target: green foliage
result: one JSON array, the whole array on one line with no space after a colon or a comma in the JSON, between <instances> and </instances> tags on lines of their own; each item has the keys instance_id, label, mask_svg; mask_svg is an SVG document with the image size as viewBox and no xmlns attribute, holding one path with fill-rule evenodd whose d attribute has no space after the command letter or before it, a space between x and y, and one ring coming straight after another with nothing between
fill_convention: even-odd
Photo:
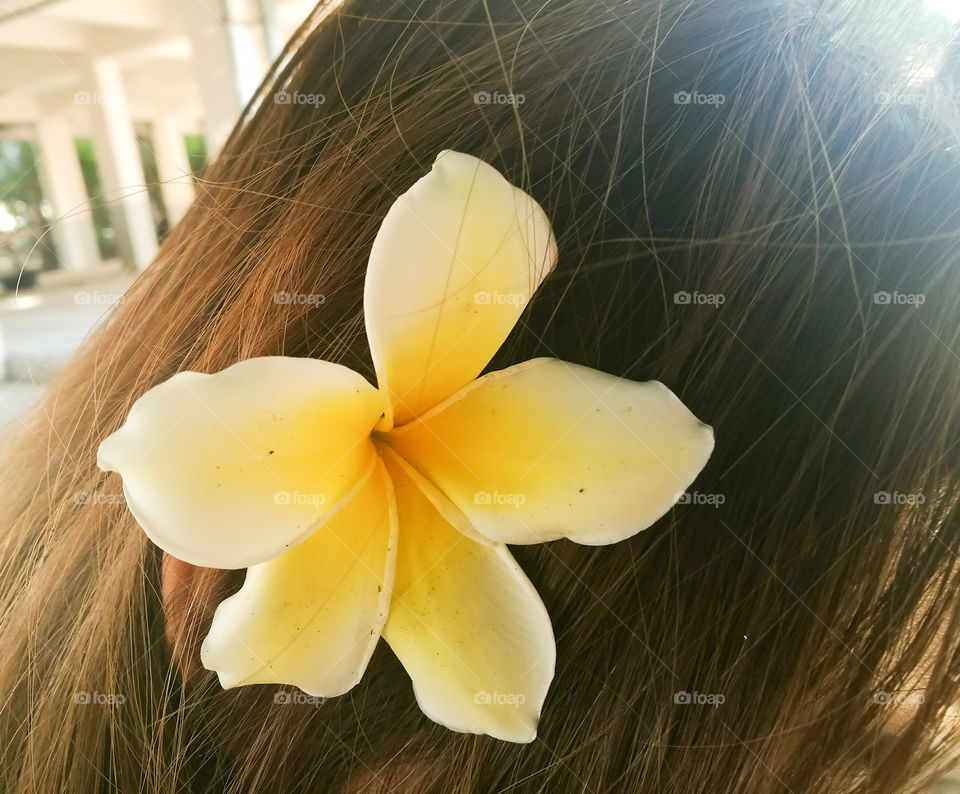
<instances>
[{"instance_id":1,"label":"green foliage","mask_svg":"<svg viewBox=\"0 0 960 794\"><path fill-rule=\"evenodd\" d=\"M42 200L42 193L36 167L36 154L34 146L28 140L0 140L0 201L11 202L21 201L31 204L39 204Z\"/></svg>"}]
</instances>

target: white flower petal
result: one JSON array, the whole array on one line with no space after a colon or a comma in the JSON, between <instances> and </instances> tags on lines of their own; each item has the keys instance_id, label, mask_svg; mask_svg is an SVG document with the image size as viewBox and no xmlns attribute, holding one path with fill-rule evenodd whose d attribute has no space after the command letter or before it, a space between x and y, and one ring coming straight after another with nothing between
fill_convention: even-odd
<instances>
[{"instance_id":1,"label":"white flower petal","mask_svg":"<svg viewBox=\"0 0 960 794\"><path fill-rule=\"evenodd\" d=\"M200 654L205 667L216 671L224 688L261 683L290 683L312 695L331 697L345 693L360 680L377 643L389 608L397 544L397 519L391 484L382 464L378 462L368 482L340 512L304 542L273 560L249 568L242 589L219 605Z\"/></svg>"},{"instance_id":2,"label":"white flower petal","mask_svg":"<svg viewBox=\"0 0 960 794\"><path fill-rule=\"evenodd\" d=\"M417 421L389 433L389 444L454 502L478 531L497 542L534 543L565 537L580 543L599 545L617 542L651 525L673 505L702 469L713 450L713 429L699 421L666 386L654 381L639 383L553 359L537 359L484 376Z\"/></svg>"},{"instance_id":3,"label":"white flower petal","mask_svg":"<svg viewBox=\"0 0 960 794\"><path fill-rule=\"evenodd\" d=\"M309 536L353 495L371 471L377 455L368 435L382 412L379 393L361 376L340 365L311 359L267 357L245 360L213 375L184 371L146 392L133 406L124 425L101 443L97 460L102 469L121 473L126 503L152 541L172 555L195 565L222 568L242 568L274 557Z\"/></svg>"},{"instance_id":4,"label":"white flower petal","mask_svg":"<svg viewBox=\"0 0 960 794\"><path fill-rule=\"evenodd\" d=\"M422 475L400 456L394 454L391 459L391 464L395 467L399 467L417 488L432 504L446 522L451 525L472 540L487 545L495 545L493 541L476 531L470 523L465 514L450 501L436 486Z\"/></svg>"},{"instance_id":5,"label":"white flower petal","mask_svg":"<svg viewBox=\"0 0 960 794\"><path fill-rule=\"evenodd\" d=\"M506 741L527 742L534 740L541 708L554 673L555 645L550 619L537 592L504 546L479 544L448 524L387 449L384 455L396 492L400 533L393 599L383 635L410 675L419 706L430 719L456 731L486 734Z\"/></svg>"},{"instance_id":6,"label":"white flower petal","mask_svg":"<svg viewBox=\"0 0 960 794\"><path fill-rule=\"evenodd\" d=\"M473 156L447 150L439 155L431 171L397 199L387 214L372 247L365 284L364 307L367 333L380 385L392 407L394 424L403 424L454 393L479 374L513 328L530 297L555 264L557 252L550 223L540 206L527 194L509 184L497 170ZM384 429L389 429L389 413Z\"/></svg>"}]
</instances>

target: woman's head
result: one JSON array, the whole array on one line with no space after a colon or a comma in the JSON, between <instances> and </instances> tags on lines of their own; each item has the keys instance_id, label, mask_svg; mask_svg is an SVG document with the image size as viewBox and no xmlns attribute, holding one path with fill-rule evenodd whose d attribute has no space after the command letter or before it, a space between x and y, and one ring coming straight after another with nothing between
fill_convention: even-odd
<instances>
[{"instance_id":1,"label":"woman's head","mask_svg":"<svg viewBox=\"0 0 960 794\"><path fill-rule=\"evenodd\" d=\"M6 453L1 582L5 642L0 646L4 790L905 791L942 761L958 673L957 417L960 170L956 128L934 100L938 92L909 86L870 21L881 12L833 3L815 9L777 3L348 3L307 23L278 64L198 190L196 204L100 331L74 360ZM118 480L96 470L96 445L122 422L133 400L180 369L212 372L254 355L308 356L338 361L374 379L361 315L366 256L388 206L451 147L489 161L544 206L558 236L559 264L491 365L490 370L546 354L641 381L656 378L716 429L716 450L692 493L652 528L621 545L588 549L565 541L514 551L551 612L558 649L558 668L535 743L523 747L451 733L426 721L388 647L380 646L363 681L347 695L321 704L276 704L271 686L221 691L215 676L197 667L198 645L214 608L243 575L166 567L120 501ZM324 104L275 104L276 91L324 95ZM123 704L76 704L78 691L122 694ZM882 97L925 91L926 101L905 106Z\"/></svg>"}]
</instances>

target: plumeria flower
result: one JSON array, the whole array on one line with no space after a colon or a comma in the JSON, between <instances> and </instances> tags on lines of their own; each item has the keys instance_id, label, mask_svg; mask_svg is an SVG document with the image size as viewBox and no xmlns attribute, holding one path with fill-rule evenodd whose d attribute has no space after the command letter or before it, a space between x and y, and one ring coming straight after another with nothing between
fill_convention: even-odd
<instances>
[{"instance_id":1,"label":"plumeria flower","mask_svg":"<svg viewBox=\"0 0 960 794\"><path fill-rule=\"evenodd\" d=\"M283 682L322 698L344 694L360 680L381 634L410 674L418 704L429 718L456 731L486 734L513 742L531 742L555 666L555 644L548 611L505 545L538 543L563 538L590 545L615 543L647 527L667 511L703 467L713 448L713 434L660 382L635 382L555 359L539 358L479 377L556 261L557 250L550 223L539 205L487 163L449 150L388 210L372 248L365 282L365 323L379 388L340 364L307 358L265 357L245 360L213 375L182 371L137 399L124 425L100 444L100 468L121 473L126 504L152 541L171 555L194 565L247 570L244 587L219 605L200 653L223 687Z\"/></svg>"}]
</instances>

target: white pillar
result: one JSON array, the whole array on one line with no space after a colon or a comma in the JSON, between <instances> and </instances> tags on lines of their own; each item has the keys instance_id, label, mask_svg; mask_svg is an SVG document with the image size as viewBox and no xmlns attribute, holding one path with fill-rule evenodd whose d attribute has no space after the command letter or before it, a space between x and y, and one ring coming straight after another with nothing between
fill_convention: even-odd
<instances>
[{"instance_id":1,"label":"white pillar","mask_svg":"<svg viewBox=\"0 0 960 794\"><path fill-rule=\"evenodd\" d=\"M258 0L224 0L218 3L198 3L193 0L180 0L183 19L190 38L194 65L204 111L206 147L211 161L219 150L270 65L268 34Z\"/></svg>"},{"instance_id":2,"label":"white pillar","mask_svg":"<svg viewBox=\"0 0 960 794\"><path fill-rule=\"evenodd\" d=\"M8 373L7 360L7 356L2 325L0 325L0 388L3 388L2 382L6 380Z\"/></svg>"},{"instance_id":3,"label":"white pillar","mask_svg":"<svg viewBox=\"0 0 960 794\"><path fill-rule=\"evenodd\" d=\"M96 267L100 261L91 209L71 128L66 119L52 115L39 118L35 125L38 148L38 169L44 196L51 207L53 216L51 230L60 262L68 270L77 272Z\"/></svg>"},{"instance_id":4,"label":"white pillar","mask_svg":"<svg viewBox=\"0 0 960 794\"><path fill-rule=\"evenodd\" d=\"M121 72L118 63L110 58L90 60L89 69L93 91L89 107L93 118L94 140L101 181L111 212L121 256L139 269L145 268L157 251L156 231L137 141L129 111Z\"/></svg>"},{"instance_id":5,"label":"white pillar","mask_svg":"<svg viewBox=\"0 0 960 794\"><path fill-rule=\"evenodd\" d=\"M170 226L175 225L185 213L194 198L193 180L182 126L176 118L164 116L154 120L152 127L152 143L163 200Z\"/></svg>"}]
</instances>

